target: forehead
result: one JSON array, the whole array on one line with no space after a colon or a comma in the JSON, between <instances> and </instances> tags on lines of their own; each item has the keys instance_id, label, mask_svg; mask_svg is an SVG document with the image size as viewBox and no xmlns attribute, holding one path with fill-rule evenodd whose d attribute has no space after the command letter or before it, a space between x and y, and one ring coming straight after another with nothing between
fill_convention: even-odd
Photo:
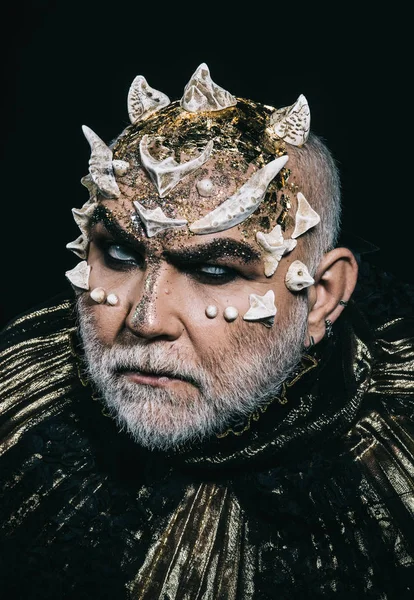
<instances>
[{"instance_id":1,"label":"forehead","mask_svg":"<svg viewBox=\"0 0 414 600\"><path fill-rule=\"evenodd\" d=\"M178 184L164 197L160 197L154 184L149 177L148 172L139 165L132 164L125 176L118 179L118 185L123 199L132 205L135 200L148 209L159 207L169 216L176 218L180 217L186 219L190 222L212 210L221 204L241 187L257 169L255 165L247 163L241 154L221 152L207 161L193 172L181 178ZM195 157L196 153L181 152L178 161L182 164ZM206 183L209 191L203 191L203 187L206 188Z\"/></svg>"},{"instance_id":2,"label":"forehead","mask_svg":"<svg viewBox=\"0 0 414 600\"><path fill-rule=\"evenodd\" d=\"M190 113L181 110L178 105L167 106L149 120L127 128L113 146L113 159L129 162L129 167L123 175L117 174L117 182L121 195L114 201L100 198L101 204L109 209L118 222L128 233L143 238L147 236L136 210L144 212L160 211L168 219L187 221L187 227L165 231L149 238L148 242L179 240L180 244L193 245L206 242L212 236L191 234L188 227L218 207L222 206L247 183L255 173L280 155L270 150L262 143L268 109L250 102L239 100L237 106L214 113ZM256 232L268 233L274 228L283 209L287 226L291 225L297 185L290 166L289 152L288 161L285 168L268 184L265 196L255 211L239 224L223 232L214 233L214 238L228 237L246 241L256 246ZM196 169L179 178L172 188L154 185L154 173L150 175L140 146L145 142L149 156L159 165L172 160L177 165L184 165L200 156L209 144L213 144L213 151ZM292 209L287 219L284 208L284 198L287 194ZM281 154L287 154L284 147Z\"/></svg>"},{"instance_id":3,"label":"forehead","mask_svg":"<svg viewBox=\"0 0 414 600\"><path fill-rule=\"evenodd\" d=\"M190 221L197 219L221 204L241 187L253 173L276 158L275 149L269 149L265 142L265 131L267 119L271 112L270 108L239 98L237 105L221 111L192 113L182 110L179 103L174 103L162 109L149 119L127 128L112 148L114 158L128 162L130 167L123 177L117 179L120 189L128 199L138 201L146 208L154 208L158 206L171 216L184 218ZM178 165L199 157L209 144L213 144L212 154L197 170L181 179L179 183L161 199L145 168L141 167L142 160L140 146L143 139L147 140L149 154L157 161L174 160ZM207 196L200 194L199 185L206 180L213 193ZM270 184L269 192L276 189L276 181Z\"/></svg>"},{"instance_id":4,"label":"forehead","mask_svg":"<svg viewBox=\"0 0 414 600\"><path fill-rule=\"evenodd\" d=\"M193 172L183 177L176 186L163 197L160 196L147 171L138 164L131 166L125 175L116 179L122 195L117 200L101 199L101 205L106 206L122 226L132 234L143 236L142 225L136 209L137 205L144 211L161 210L167 219L178 219L187 221L187 227L165 233L164 238L178 237L191 245L197 244L200 238L208 238L204 235L194 235L189 231L188 226L200 219L224 203L241 189L261 167L247 161L240 153L220 151ZM229 236L235 239L254 241L258 231L267 233L274 227L283 207L283 193L293 195L286 186L286 181L290 180L289 186L293 189L296 185L289 169L284 168L268 185L264 199L253 213L235 227L216 233L215 237ZM180 157L182 161L188 160L185 155ZM203 191L202 186L207 186L208 192ZM283 189L282 178L285 178Z\"/></svg>"}]
</instances>

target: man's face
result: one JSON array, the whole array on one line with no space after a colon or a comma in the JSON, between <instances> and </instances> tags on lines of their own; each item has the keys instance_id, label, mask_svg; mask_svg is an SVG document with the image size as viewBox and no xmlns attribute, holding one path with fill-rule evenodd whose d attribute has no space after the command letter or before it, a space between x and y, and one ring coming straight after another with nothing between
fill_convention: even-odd
<instances>
[{"instance_id":1,"label":"man's face","mask_svg":"<svg viewBox=\"0 0 414 600\"><path fill-rule=\"evenodd\" d=\"M78 301L82 337L91 376L114 415L138 442L149 447L168 448L225 431L234 420L239 420L276 395L282 382L300 359L306 327L307 309L306 299L294 297L285 287L284 276L295 256L294 252L282 260L275 274L269 278L264 275L262 252L253 235L247 237L240 226L209 235L190 235L187 230L168 230L148 239L143 228L132 223L134 193L120 185L122 195L117 201L104 200L92 228L88 262L91 267L90 290L100 286L120 299L115 306L95 303L86 292ZM265 327L262 322L243 321L243 315L249 310L249 294L265 295L270 290L274 290L277 312L273 327ZM230 306L237 309L239 316L234 322L225 321L224 310ZM219 314L213 319L206 315L207 306L216 306Z\"/></svg>"}]
</instances>

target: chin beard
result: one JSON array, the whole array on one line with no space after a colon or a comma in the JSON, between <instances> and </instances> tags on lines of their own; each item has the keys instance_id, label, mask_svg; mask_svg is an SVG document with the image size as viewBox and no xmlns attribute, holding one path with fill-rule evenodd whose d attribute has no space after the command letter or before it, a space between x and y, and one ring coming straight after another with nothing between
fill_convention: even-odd
<instances>
[{"instance_id":1,"label":"chin beard","mask_svg":"<svg viewBox=\"0 0 414 600\"><path fill-rule=\"evenodd\" d=\"M125 329L109 347L100 341L92 311L84 294L78 298L77 307L80 334L85 354L87 373L120 428L127 431L136 442L150 449L167 450L194 443L225 431L232 422L244 420L253 412L277 396L283 383L300 362L307 325L307 298L299 297L292 303L288 317L273 336L259 324L250 324L247 332L234 328L226 340L225 348L214 348L209 355L196 360L181 352L177 354L176 343L173 350L170 342L162 340L147 340ZM180 393L175 390L134 383L121 373L127 370L164 373L184 380Z\"/></svg>"}]
</instances>

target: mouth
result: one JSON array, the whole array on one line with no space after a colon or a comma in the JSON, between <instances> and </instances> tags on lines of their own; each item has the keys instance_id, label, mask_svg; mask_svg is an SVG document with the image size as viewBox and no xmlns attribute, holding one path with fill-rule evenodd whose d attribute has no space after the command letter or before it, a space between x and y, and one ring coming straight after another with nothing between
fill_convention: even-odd
<instances>
[{"instance_id":1,"label":"mouth","mask_svg":"<svg viewBox=\"0 0 414 600\"><path fill-rule=\"evenodd\" d=\"M142 385L148 385L154 387L167 387L173 385L184 383L189 383L195 387L199 387L197 383L190 378L164 371L149 371L137 370L129 368L119 368L116 372L117 375L126 376L129 380Z\"/></svg>"}]
</instances>

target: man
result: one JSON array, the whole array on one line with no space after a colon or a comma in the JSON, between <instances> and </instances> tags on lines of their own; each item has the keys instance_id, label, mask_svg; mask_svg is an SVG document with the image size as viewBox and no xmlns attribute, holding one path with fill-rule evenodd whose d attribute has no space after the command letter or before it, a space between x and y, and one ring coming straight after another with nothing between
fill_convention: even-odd
<instances>
[{"instance_id":1,"label":"man","mask_svg":"<svg viewBox=\"0 0 414 600\"><path fill-rule=\"evenodd\" d=\"M274 598L412 598L414 568L412 381L413 354L409 324L397 318L373 331L352 300L359 267L348 247L337 247L340 211L339 179L335 163L325 145L310 132L310 108L302 95L289 107L278 109L236 97L214 83L204 62L191 77L180 100L172 102L138 75L127 97L131 123L109 147L88 127L82 127L91 148L89 174L82 180L91 195L83 207L72 212L82 234L67 246L81 259L67 275L74 290L15 320L3 331L2 370L2 587L7 598L261 599Z\"/></svg>"}]
</instances>

